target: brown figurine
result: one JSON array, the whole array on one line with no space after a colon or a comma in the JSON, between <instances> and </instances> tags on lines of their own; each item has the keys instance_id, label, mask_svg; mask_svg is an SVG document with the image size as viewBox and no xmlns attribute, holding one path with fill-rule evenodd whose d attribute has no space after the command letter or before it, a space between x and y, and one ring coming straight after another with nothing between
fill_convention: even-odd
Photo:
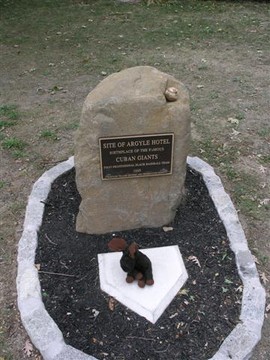
<instances>
[{"instance_id":1,"label":"brown figurine","mask_svg":"<svg viewBox=\"0 0 270 360\"><path fill-rule=\"evenodd\" d=\"M114 237L108 244L109 249L113 251L122 251L123 254L120 260L120 264L122 269L127 273L126 282L131 284L134 280L138 280L138 286L142 288L146 285L153 285L154 283L152 271L152 267L150 259L144 254L138 250L138 245L134 242L128 245L124 239L119 237Z\"/></svg>"}]
</instances>

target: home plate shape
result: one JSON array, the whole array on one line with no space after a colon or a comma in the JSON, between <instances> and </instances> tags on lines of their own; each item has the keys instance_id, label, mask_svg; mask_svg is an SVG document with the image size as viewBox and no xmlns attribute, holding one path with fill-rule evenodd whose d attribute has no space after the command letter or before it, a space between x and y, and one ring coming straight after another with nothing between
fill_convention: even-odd
<instances>
[{"instance_id":1,"label":"home plate shape","mask_svg":"<svg viewBox=\"0 0 270 360\"><path fill-rule=\"evenodd\" d=\"M98 254L99 271L100 279L100 286L102 290L136 313L144 317L151 322L155 323L176 295L187 280L188 276L179 248L176 246L171 246L152 248L139 250L149 257L152 263L153 273L155 283L151 286L139 287L136 280L131 284L126 283L126 273L120 268L120 259L123 252L106 253Z\"/></svg>"}]
</instances>

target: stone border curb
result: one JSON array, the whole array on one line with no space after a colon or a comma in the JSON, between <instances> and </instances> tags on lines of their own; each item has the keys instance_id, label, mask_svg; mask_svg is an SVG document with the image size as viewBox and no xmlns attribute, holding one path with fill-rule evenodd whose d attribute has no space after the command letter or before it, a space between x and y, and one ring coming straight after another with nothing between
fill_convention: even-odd
<instances>
[{"instance_id":1,"label":"stone border curb","mask_svg":"<svg viewBox=\"0 0 270 360\"><path fill-rule=\"evenodd\" d=\"M74 167L74 158L72 157L44 173L35 183L29 198L25 216L23 233L18 245L18 263L17 280L18 306L23 324L32 342L42 355L45 360L96 360L96 358L86 354L66 344L61 331L46 310L42 301L41 290L38 274L35 264L35 253L37 245L38 231L42 223L45 202L50 191L53 181L58 177ZM210 360L249 360L254 349L261 337L261 329L264 321L265 301L265 291L260 282L256 266L248 246L247 241L234 206L229 196L225 191L220 179L209 164L196 157L188 157L187 162L189 166L201 174L229 237L231 248L235 254L238 271L243 283L243 289L242 306L239 323L224 341L218 351Z\"/></svg>"},{"instance_id":2,"label":"stone border curb","mask_svg":"<svg viewBox=\"0 0 270 360\"><path fill-rule=\"evenodd\" d=\"M239 360L246 360L250 359L254 348L261 338L261 331L264 319L265 307L265 291L260 282L259 276L243 230L239 220L238 215L230 198L224 189L221 180L215 173L213 168L207 163L196 157L188 157L188 165L202 175L203 179L220 217L224 225L230 242L230 246L235 255L236 263L239 275L243 283L243 288L242 305L240 317L240 322L223 342L219 350L210 360L226 360L230 359Z\"/></svg>"}]
</instances>

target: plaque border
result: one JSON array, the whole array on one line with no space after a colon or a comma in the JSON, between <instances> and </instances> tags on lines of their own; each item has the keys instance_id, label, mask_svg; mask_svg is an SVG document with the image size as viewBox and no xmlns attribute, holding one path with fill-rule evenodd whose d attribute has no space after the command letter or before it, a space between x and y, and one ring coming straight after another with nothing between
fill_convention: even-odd
<instances>
[{"instance_id":1,"label":"plaque border","mask_svg":"<svg viewBox=\"0 0 270 360\"><path fill-rule=\"evenodd\" d=\"M98 139L99 147L100 169L101 180L103 181L118 180L128 179L141 178L149 177L164 176L172 175L173 171L174 153L174 133L172 132L167 132L169 133L142 134L118 136L99 137ZM172 137L171 152L171 161L170 172L164 173L165 174L159 173L155 173L132 175L134 174L126 175L122 175L118 177L111 177L107 178L103 176L102 150L101 147L101 140L110 140L121 139L132 138L151 137L161 136L163 135L171 135Z\"/></svg>"}]
</instances>

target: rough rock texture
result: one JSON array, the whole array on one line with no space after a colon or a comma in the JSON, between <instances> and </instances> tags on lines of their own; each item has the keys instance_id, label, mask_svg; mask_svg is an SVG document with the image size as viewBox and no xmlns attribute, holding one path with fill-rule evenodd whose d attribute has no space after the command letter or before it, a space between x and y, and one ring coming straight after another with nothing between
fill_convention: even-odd
<instances>
[{"instance_id":1,"label":"rough rock texture","mask_svg":"<svg viewBox=\"0 0 270 360\"><path fill-rule=\"evenodd\" d=\"M89 94L84 103L80 125L76 135L75 144L75 162L77 187L82 198L79 213L77 217L77 231L88 233L104 233L142 227L157 227L169 223L174 217L176 209L182 198L190 136L189 103L189 95L183 84L167 74L160 72L154 68L144 66L131 68L111 75L105 79ZM161 133L174 133L174 154L172 175L162 176L118 179L105 181L101 179L100 170L100 160L99 137L108 137L142 135ZM178 100L173 102L167 102L163 92L169 87L174 87L178 89Z\"/></svg>"}]
</instances>

